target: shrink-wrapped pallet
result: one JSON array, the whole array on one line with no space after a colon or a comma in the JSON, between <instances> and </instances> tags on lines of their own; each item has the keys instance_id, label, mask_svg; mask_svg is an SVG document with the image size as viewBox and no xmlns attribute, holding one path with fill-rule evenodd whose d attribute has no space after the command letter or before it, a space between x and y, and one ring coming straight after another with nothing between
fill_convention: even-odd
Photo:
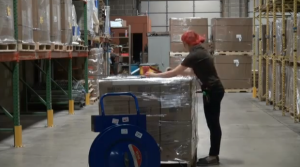
<instances>
[{"instance_id":1,"label":"shrink-wrapped pallet","mask_svg":"<svg viewBox=\"0 0 300 167\"><path fill-rule=\"evenodd\" d=\"M147 115L147 130L154 138L161 148L161 161L184 161L191 163L196 153L198 137L197 132L197 114L195 106L196 106L195 81L191 78L180 77L170 78L144 78L142 79L138 77L108 77L99 81L100 89L100 95L113 92L130 92L137 96L140 112ZM107 115L136 114L136 110L134 100L130 97L119 96L115 97L108 97L104 99L105 111ZM99 107L99 113L101 114L100 109Z\"/></svg>"},{"instance_id":2,"label":"shrink-wrapped pallet","mask_svg":"<svg viewBox=\"0 0 300 167\"><path fill-rule=\"evenodd\" d=\"M99 96L99 87L98 80L103 74L103 49L95 48L94 48L90 50L88 58L88 72L89 80L91 84L91 89L94 91L92 91L90 96L93 97L98 98Z\"/></svg>"},{"instance_id":3,"label":"shrink-wrapped pallet","mask_svg":"<svg viewBox=\"0 0 300 167\"><path fill-rule=\"evenodd\" d=\"M67 45L71 45L72 43L72 0L61 0L61 34L61 39L63 44ZM83 2L81 2L82 4L83 7Z\"/></svg>"},{"instance_id":4,"label":"shrink-wrapped pallet","mask_svg":"<svg viewBox=\"0 0 300 167\"><path fill-rule=\"evenodd\" d=\"M32 0L32 4L33 28L33 38L36 43L45 44L49 44L51 43L50 38L50 0Z\"/></svg>"},{"instance_id":5,"label":"shrink-wrapped pallet","mask_svg":"<svg viewBox=\"0 0 300 167\"><path fill-rule=\"evenodd\" d=\"M21 0L23 1L18 1L18 41L22 43L34 44L33 37L33 17L32 13L33 9L32 7L33 1L31 0Z\"/></svg>"},{"instance_id":6,"label":"shrink-wrapped pallet","mask_svg":"<svg viewBox=\"0 0 300 167\"><path fill-rule=\"evenodd\" d=\"M15 42L14 33L14 18L13 5L13 1L11 0L0 0L0 44L14 43Z\"/></svg>"},{"instance_id":7,"label":"shrink-wrapped pallet","mask_svg":"<svg viewBox=\"0 0 300 167\"><path fill-rule=\"evenodd\" d=\"M61 5L60 0L50 0L50 38L52 43L60 44L61 42Z\"/></svg>"}]
</instances>

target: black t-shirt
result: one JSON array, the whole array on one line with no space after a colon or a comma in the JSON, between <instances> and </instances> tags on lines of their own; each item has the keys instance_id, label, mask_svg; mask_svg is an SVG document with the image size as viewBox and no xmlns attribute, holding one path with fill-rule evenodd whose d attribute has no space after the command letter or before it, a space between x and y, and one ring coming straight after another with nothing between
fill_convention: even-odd
<instances>
[{"instance_id":1,"label":"black t-shirt","mask_svg":"<svg viewBox=\"0 0 300 167\"><path fill-rule=\"evenodd\" d=\"M202 88L215 89L223 89L223 86L219 78L215 67L213 58L210 53L206 50L200 45L197 45L192 47L189 54L183 61L180 65L187 67L192 68L195 74L202 84L201 86Z\"/></svg>"}]
</instances>

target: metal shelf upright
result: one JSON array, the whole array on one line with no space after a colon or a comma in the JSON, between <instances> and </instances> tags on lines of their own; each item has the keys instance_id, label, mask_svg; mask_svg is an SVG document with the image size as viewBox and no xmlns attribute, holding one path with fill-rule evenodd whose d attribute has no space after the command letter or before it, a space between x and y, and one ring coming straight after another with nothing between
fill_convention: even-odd
<instances>
[{"instance_id":1,"label":"metal shelf upright","mask_svg":"<svg viewBox=\"0 0 300 167\"><path fill-rule=\"evenodd\" d=\"M265 4L262 3L262 0L258 0L260 1L257 7L254 0L254 24L257 17L255 12L259 12L258 19L259 17L259 54L258 52L259 60L259 89L258 87L259 95L258 94L260 100L265 95L262 95L263 78L262 71L262 57L266 58L266 92L269 88L269 70L270 58L272 61L272 96L273 110L277 107L282 110L283 117L286 113L285 105L286 107L286 92L285 88L286 82L286 62L289 62L286 55L286 12L293 13L293 44L294 48L293 53L293 104L292 114L294 115L294 119L295 123L298 120L299 116L297 112L297 45L297 13L300 7L298 3L299 0L266 0ZM273 41L273 53L271 57L267 54L263 56L262 40L263 36L262 31L262 18L264 15L266 18L266 51L268 52L270 48L269 42L270 38L270 35L272 35ZM281 13L282 23L282 31L281 35L282 39L282 51L278 56L276 53L277 49L276 26L276 22L277 16L279 12ZM276 64L280 62L281 68L280 72L281 74L281 96L279 101L276 101L276 96L277 92L276 87L276 78L277 80L276 71ZM273 33L269 34L270 23L269 20L269 14L272 14L273 22ZM256 54L254 50L253 65L255 70ZM270 103L267 92L266 97L266 104L269 105ZM253 97L255 97L255 92L253 92ZM252 90L256 90L255 86ZM255 23L254 26L254 31L255 29ZM254 46L255 49L255 43Z\"/></svg>"}]
</instances>

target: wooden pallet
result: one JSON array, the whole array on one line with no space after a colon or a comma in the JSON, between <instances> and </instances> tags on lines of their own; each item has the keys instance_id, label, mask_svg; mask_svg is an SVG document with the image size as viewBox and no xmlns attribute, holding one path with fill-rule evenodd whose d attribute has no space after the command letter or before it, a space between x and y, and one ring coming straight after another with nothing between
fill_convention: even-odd
<instances>
[{"instance_id":1,"label":"wooden pallet","mask_svg":"<svg viewBox=\"0 0 300 167\"><path fill-rule=\"evenodd\" d=\"M251 93L252 91L252 89L250 88L248 89L225 89L225 92L228 93Z\"/></svg>"},{"instance_id":2,"label":"wooden pallet","mask_svg":"<svg viewBox=\"0 0 300 167\"><path fill-rule=\"evenodd\" d=\"M51 51L51 44L40 44L36 43L35 46L36 44L36 51Z\"/></svg>"},{"instance_id":3,"label":"wooden pallet","mask_svg":"<svg viewBox=\"0 0 300 167\"><path fill-rule=\"evenodd\" d=\"M242 55L251 56L254 54L251 52L237 51L216 51L215 50L214 55Z\"/></svg>"},{"instance_id":4,"label":"wooden pallet","mask_svg":"<svg viewBox=\"0 0 300 167\"><path fill-rule=\"evenodd\" d=\"M62 44L51 44L51 51L63 51L64 49L64 48Z\"/></svg>"},{"instance_id":5,"label":"wooden pallet","mask_svg":"<svg viewBox=\"0 0 300 167\"><path fill-rule=\"evenodd\" d=\"M21 51L25 52L25 51L29 52L27 51L31 52L36 51L36 45L34 44L30 44L18 43L18 50Z\"/></svg>"},{"instance_id":6,"label":"wooden pallet","mask_svg":"<svg viewBox=\"0 0 300 167\"><path fill-rule=\"evenodd\" d=\"M90 97L90 104L95 104L93 103L97 102L97 99L98 101L100 97Z\"/></svg>"},{"instance_id":7,"label":"wooden pallet","mask_svg":"<svg viewBox=\"0 0 300 167\"><path fill-rule=\"evenodd\" d=\"M69 52L73 51L73 46L69 45L64 45L63 47L63 51L65 51Z\"/></svg>"},{"instance_id":8,"label":"wooden pallet","mask_svg":"<svg viewBox=\"0 0 300 167\"><path fill-rule=\"evenodd\" d=\"M0 44L0 52L13 52L17 50L17 44Z\"/></svg>"},{"instance_id":9,"label":"wooden pallet","mask_svg":"<svg viewBox=\"0 0 300 167\"><path fill-rule=\"evenodd\" d=\"M86 51L87 49L88 48L82 45L73 45L73 51Z\"/></svg>"}]
</instances>

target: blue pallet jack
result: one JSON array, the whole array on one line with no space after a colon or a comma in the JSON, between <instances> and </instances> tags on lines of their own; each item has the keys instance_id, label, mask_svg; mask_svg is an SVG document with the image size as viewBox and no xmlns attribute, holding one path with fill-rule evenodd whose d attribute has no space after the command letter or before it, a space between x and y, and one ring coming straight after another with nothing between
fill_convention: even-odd
<instances>
[{"instance_id":1,"label":"blue pallet jack","mask_svg":"<svg viewBox=\"0 0 300 167\"><path fill-rule=\"evenodd\" d=\"M131 93L109 93L104 95L100 99L100 104L102 115L92 116L92 131L100 133L93 142L90 149L89 156L89 167L160 167L160 149L158 145L152 136L147 132L146 127L146 115L140 113L137 97ZM105 111L103 102L104 98L110 96L130 96L134 99L137 112L137 115L105 115Z\"/></svg>"}]
</instances>

